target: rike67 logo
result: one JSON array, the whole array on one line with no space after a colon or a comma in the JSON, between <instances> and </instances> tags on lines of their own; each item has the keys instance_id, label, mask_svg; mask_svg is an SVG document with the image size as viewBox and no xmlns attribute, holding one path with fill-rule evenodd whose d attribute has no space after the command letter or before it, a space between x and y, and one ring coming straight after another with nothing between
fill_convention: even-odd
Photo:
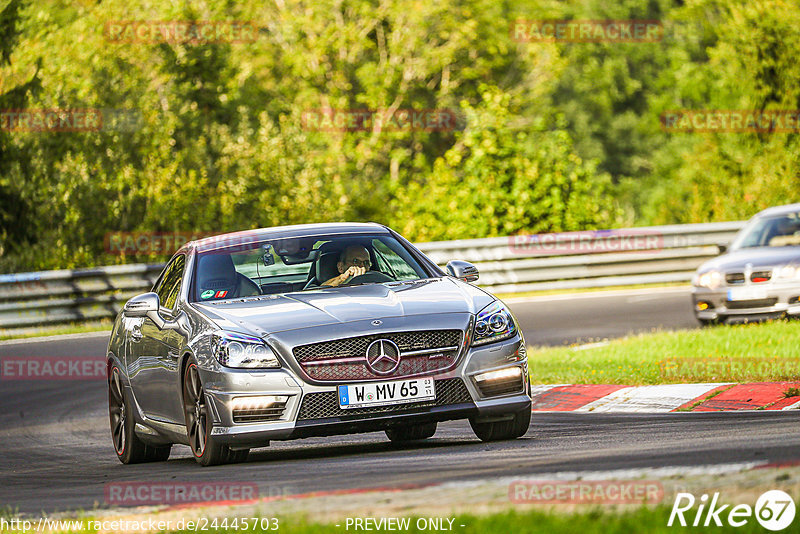
<instances>
[{"instance_id":1,"label":"rike67 logo","mask_svg":"<svg viewBox=\"0 0 800 534\"><path fill-rule=\"evenodd\" d=\"M761 526L770 531L782 531L792 524L796 513L795 504L791 496L781 490L771 490L762 494L757 500L754 508L747 504L740 504L733 506L719 503L719 493L714 493L710 501L708 494L703 494L698 500L691 493L678 493L672 508L667 525L671 526L675 525L697 527L722 526L726 523L731 526L738 527L744 526L754 517Z\"/></svg>"}]
</instances>

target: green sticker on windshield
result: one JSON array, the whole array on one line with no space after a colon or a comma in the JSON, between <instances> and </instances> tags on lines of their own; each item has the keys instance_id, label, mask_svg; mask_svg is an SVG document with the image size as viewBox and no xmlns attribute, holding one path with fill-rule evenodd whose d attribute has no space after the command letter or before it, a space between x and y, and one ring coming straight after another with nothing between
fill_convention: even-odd
<instances>
[{"instance_id":1,"label":"green sticker on windshield","mask_svg":"<svg viewBox=\"0 0 800 534\"><path fill-rule=\"evenodd\" d=\"M207 299L213 297L215 293L213 290L207 290L201 293L201 298L203 299Z\"/></svg>"}]
</instances>

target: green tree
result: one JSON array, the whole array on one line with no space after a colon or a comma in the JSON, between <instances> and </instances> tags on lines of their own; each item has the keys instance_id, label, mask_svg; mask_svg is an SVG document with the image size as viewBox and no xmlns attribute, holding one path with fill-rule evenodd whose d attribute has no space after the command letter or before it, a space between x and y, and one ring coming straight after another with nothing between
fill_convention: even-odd
<instances>
[{"instance_id":1,"label":"green tree","mask_svg":"<svg viewBox=\"0 0 800 534\"><path fill-rule=\"evenodd\" d=\"M583 161L574 151L569 135L564 129L548 129L544 121L539 122L537 131L509 127L515 114L510 107L510 96L495 88L485 88L481 103L476 108L465 102L468 127L455 145L435 163L433 171L425 181L415 182L403 190L397 214L397 225L404 232L428 240L460 239L480 236L500 236L521 233L557 232L612 226L618 222L619 211L609 193L610 180L607 174L598 173L593 163Z\"/></svg>"},{"instance_id":2,"label":"green tree","mask_svg":"<svg viewBox=\"0 0 800 534\"><path fill-rule=\"evenodd\" d=\"M27 152L13 142L12 134L0 130L0 207L0 258L7 254L19 254L34 238L38 224L36 213L36 200L43 200L37 193L37 188L30 183L19 179L20 175L25 173L27 168ZM18 45L21 32L20 28L21 12L24 6L23 0L11 0L0 12L0 68L11 65L13 52ZM37 94L42 89L39 73L41 63L38 59L30 76L24 83L7 88L0 85L0 110L6 111L24 108L30 96Z\"/></svg>"}]
</instances>

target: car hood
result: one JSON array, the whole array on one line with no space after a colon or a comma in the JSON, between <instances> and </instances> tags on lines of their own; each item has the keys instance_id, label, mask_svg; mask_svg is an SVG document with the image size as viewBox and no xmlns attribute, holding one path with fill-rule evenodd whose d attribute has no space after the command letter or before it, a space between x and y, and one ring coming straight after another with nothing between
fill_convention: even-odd
<instances>
[{"instance_id":1,"label":"car hood","mask_svg":"<svg viewBox=\"0 0 800 534\"><path fill-rule=\"evenodd\" d=\"M791 264L800 264L800 247L754 247L735 250L708 261L701 265L699 271L706 271L711 269L724 270L722 271L740 269L744 270L747 265L751 263L754 268Z\"/></svg>"},{"instance_id":2,"label":"car hood","mask_svg":"<svg viewBox=\"0 0 800 534\"><path fill-rule=\"evenodd\" d=\"M457 312L466 313L476 313L496 299L483 291L466 283L450 278L435 278L409 282L401 282L314 290L287 294L245 298L213 303L193 303L192 305L221 328L237 331L244 329L261 335L311 327L371 319Z\"/></svg>"}]
</instances>

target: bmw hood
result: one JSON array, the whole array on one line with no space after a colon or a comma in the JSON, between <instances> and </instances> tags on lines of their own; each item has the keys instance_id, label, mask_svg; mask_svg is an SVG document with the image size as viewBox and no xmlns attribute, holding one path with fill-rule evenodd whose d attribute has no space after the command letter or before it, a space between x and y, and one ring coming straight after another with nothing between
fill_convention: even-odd
<instances>
[{"instance_id":1,"label":"bmw hood","mask_svg":"<svg viewBox=\"0 0 800 534\"><path fill-rule=\"evenodd\" d=\"M702 272L713 269L724 271L729 270L744 270L747 264L752 264L753 268L778 266L790 264L795 265L800 264L800 247L755 247L735 250L708 261L701 265L698 270Z\"/></svg>"},{"instance_id":2,"label":"bmw hood","mask_svg":"<svg viewBox=\"0 0 800 534\"><path fill-rule=\"evenodd\" d=\"M278 295L269 295L206 303L192 303L194 307L221 328L237 331L244 329L253 332L275 333L331 324L340 324L369 319L415 316L444 313L476 313L496 299L470 284L450 278L433 278L407 282L394 282L347 287L321 289Z\"/></svg>"}]
</instances>

